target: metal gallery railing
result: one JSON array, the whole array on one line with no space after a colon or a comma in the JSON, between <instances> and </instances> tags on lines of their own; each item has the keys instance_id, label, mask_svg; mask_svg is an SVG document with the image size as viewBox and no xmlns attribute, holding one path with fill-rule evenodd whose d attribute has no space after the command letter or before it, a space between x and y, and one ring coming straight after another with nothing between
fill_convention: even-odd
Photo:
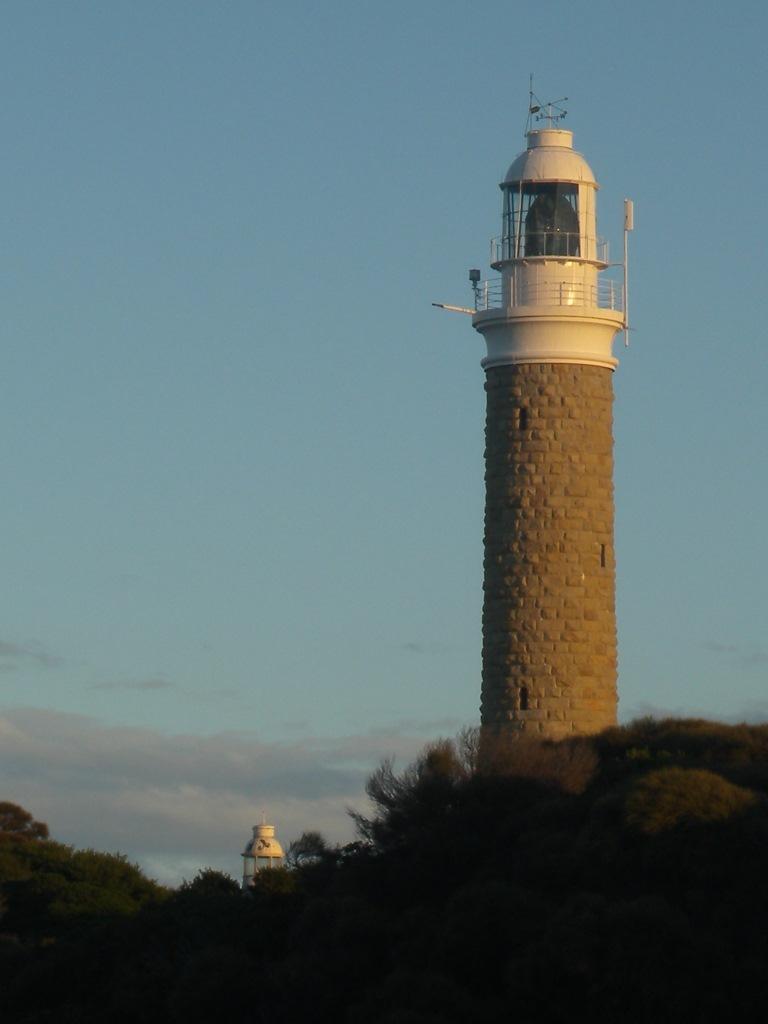
<instances>
[{"instance_id":1,"label":"metal gallery railing","mask_svg":"<svg viewBox=\"0 0 768 1024\"><path fill-rule=\"evenodd\" d=\"M475 308L479 311L508 307L529 306L554 306L607 309L621 312L624 308L623 284L611 278L600 279L595 285L579 282L509 282L510 294L506 302L501 278L479 282L475 290Z\"/></svg>"}]
</instances>

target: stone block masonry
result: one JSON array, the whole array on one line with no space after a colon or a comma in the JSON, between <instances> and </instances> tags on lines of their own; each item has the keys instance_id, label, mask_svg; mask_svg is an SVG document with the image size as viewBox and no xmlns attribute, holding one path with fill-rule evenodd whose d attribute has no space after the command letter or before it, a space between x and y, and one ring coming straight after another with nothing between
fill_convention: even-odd
<instances>
[{"instance_id":1,"label":"stone block masonry","mask_svg":"<svg viewBox=\"0 0 768 1024\"><path fill-rule=\"evenodd\" d=\"M514 730L553 738L602 730L616 721L617 692L612 427L612 370L601 366L557 363L533 363L497 366L487 369L485 557L484 570L482 725L491 729Z\"/></svg>"}]
</instances>

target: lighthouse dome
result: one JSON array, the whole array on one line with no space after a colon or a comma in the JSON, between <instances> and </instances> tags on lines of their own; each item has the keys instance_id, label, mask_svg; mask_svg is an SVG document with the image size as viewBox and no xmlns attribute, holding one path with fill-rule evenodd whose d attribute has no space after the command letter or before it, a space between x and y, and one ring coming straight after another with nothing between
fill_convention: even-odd
<instances>
[{"instance_id":1,"label":"lighthouse dome","mask_svg":"<svg viewBox=\"0 0 768 1024\"><path fill-rule=\"evenodd\" d=\"M253 827L253 836L246 845L244 855L250 855L260 859L269 859L284 858L283 848L275 836L275 826L263 823Z\"/></svg>"},{"instance_id":2,"label":"lighthouse dome","mask_svg":"<svg viewBox=\"0 0 768 1024\"><path fill-rule=\"evenodd\" d=\"M584 157L573 149L573 132L563 129L545 128L530 131L527 136L528 148L516 158L510 166L501 187L520 182L559 181L590 184L597 188L596 178Z\"/></svg>"}]
</instances>

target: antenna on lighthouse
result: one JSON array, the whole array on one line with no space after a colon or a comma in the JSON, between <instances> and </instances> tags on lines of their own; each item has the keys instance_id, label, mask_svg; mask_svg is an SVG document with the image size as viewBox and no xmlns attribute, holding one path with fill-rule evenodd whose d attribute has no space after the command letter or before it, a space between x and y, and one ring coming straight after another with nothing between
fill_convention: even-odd
<instances>
[{"instance_id":1,"label":"antenna on lighthouse","mask_svg":"<svg viewBox=\"0 0 768 1024\"><path fill-rule=\"evenodd\" d=\"M625 347L629 348L629 310L628 287L628 233L634 229L634 222L633 201L625 198L624 203L624 259L623 263L624 281L624 325Z\"/></svg>"}]
</instances>

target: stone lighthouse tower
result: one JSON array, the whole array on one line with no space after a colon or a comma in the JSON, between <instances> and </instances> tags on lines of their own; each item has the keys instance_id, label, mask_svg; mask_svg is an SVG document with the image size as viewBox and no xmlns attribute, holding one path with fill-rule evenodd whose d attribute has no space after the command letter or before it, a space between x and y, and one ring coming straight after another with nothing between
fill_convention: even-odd
<instances>
[{"instance_id":1,"label":"stone lighthouse tower","mask_svg":"<svg viewBox=\"0 0 768 1024\"><path fill-rule=\"evenodd\" d=\"M608 267L607 245L597 237L596 211L597 182L586 160L573 148L573 133L559 128L551 110L545 127L527 132L527 149L514 160L500 186L503 194L502 234L491 242L491 266L500 276L481 284L479 271L470 271L476 298L473 325L486 341L485 371L487 392L482 704L481 719L484 728L554 737L597 731L616 721L617 692L612 427L613 338L626 326L622 286L601 273ZM625 230L631 227L631 204L625 204Z\"/></svg>"}]
</instances>

